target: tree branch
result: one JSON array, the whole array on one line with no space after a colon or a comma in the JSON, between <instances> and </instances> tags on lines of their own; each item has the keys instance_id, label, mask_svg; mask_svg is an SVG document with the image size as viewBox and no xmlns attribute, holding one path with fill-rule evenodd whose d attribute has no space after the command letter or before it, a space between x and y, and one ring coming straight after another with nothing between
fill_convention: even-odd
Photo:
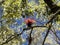
<instances>
[{"instance_id":1,"label":"tree branch","mask_svg":"<svg viewBox=\"0 0 60 45\"><path fill-rule=\"evenodd\" d=\"M41 27L47 27L45 26L34 26L26 28L22 29L24 30L27 30L32 28Z\"/></svg>"},{"instance_id":2,"label":"tree branch","mask_svg":"<svg viewBox=\"0 0 60 45\"><path fill-rule=\"evenodd\" d=\"M45 26L34 26L30 28L24 28L22 32L19 34L15 35L11 35L6 41L1 44L0 45L3 45L14 39L16 37L22 34L23 34L23 32L29 29L31 29L37 27L47 27ZM32 32L31 31L31 33L32 33Z\"/></svg>"},{"instance_id":3,"label":"tree branch","mask_svg":"<svg viewBox=\"0 0 60 45\"><path fill-rule=\"evenodd\" d=\"M28 43L29 41L28 45L31 45L32 39L31 35L33 30L33 29L32 27L28 38Z\"/></svg>"},{"instance_id":4,"label":"tree branch","mask_svg":"<svg viewBox=\"0 0 60 45\"><path fill-rule=\"evenodd\" d=\"M52 24L50 24L47 31L43 41L42 45L44 45L46 39L50 31Z\"/></svg>"},{"instance_id":5,"label":"tree branch","mask_svg":"<svg viewBox=\"0 0 60 45\"><path fill-rule=\"evenodd\" d=\"M0 3L1 6L5 1L6 0L2 0Z\"/></svg>"},{"instance_id":6,"label":"tree branch","mask_svg":"<svg viewBox=\"0 0 60 45\"><path fill-rule=\"evenodd\" d=\"M51 24L53 20L54 19L55 19L57 15L60 11L59 9L54 15L53 13L53 17L46 23L48 25L50 22ZM44 45L46 39L49 33L49 31L51 28L52 24L50 26L49 24L48 30L47 29L46 35L42 44L43 45Z\"/></svg>"},{"instance_id":7,"label":"tree branch","mask_svg":"<svg viewBox=\"0 0 60 45\"><path fill-rule=\"evenodd\" d=\"M24 34L22 33L26 30L24 30L19 34L15 35L11 35L6 41L1 44L0 45L3 45L14 39L16 37L22 34Z\"/></svg>"},{"instance_id":8,"label":"tree branch","mask_svg":"<svg viewBox=\"0 0 60 45\"><path fill-rule=\"evenodd\" d=\"M55 31L55 28L53 32L53 30L51 30L53 33L58 39L59 41L60 39L57 35Z\"/></svg>"},{"instance_id":9,"label":"tree branch","mask_svg":"<svg viewBox=\"0 0 60 45\"><path fill-rule=\"evenodd\" d=\"M55 13L56 11L60 9L60 7L55 4L54 3L52 0L44 0L44 2L48 5L51 10L51 12Z\"/></svg>"},{"instance_id":10,"label":"tree branch","mask_svg":"<svg viewBox=\"0 0 60 45\"><path fill-rule=\"evenodd\" d=\"M51 24L53 20L54 19L55 19L57 15L60 11L59 9L54 15L53 13L53 17L46 23L48 25L50 22ZM46 39L49 33L49 31L51 28L52 24L51 25L50 24L46 33L46 35L43 41L42 45L44 45Z\"/></svg>"},{"instance_id":11,"label":"tree branch","mask_svg":"<svg viewBox=\"0 0 60 45\"><path fill-rule=\"evenodd\" d=\"M55 19L58 15L60 12L60 10L56 11L53 15L52 13L53 17L47 22L47 24L53 21L53 19Z\"/></svg>"}]
</instances>

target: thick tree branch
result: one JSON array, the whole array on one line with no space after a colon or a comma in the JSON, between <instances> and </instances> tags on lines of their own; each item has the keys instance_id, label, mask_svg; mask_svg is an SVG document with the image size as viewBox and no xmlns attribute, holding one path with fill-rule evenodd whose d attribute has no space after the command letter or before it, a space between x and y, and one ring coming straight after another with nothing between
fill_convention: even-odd
<instances>
[{"instance_id":1,"label":"thick tree branch","mask_svg":"<svg viewBox=\"0 0 60 45\"><path fill-rule=\"evenodd\" d=\"M44 0L44 2L48 5L51 10L51 12L55 13L56 11L60 9L60 7L59 7L55 4L54 3L52 0Z\"/></svg>"}]
</instances>

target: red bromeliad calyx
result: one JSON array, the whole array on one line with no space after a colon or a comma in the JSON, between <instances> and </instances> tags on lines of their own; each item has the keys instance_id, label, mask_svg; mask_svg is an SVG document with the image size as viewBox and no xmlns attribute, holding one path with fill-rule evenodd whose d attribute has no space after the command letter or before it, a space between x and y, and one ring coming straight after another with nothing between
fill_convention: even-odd
<instances>
[{"instance_id":1,"label":"red bromeliad calyx","mask_svg":"<svg viewBox=\"0 0 60 45\"><path fill-rule=\"evenodd\" d=\"M29 18L25 20L25 22L29 28L33 23L37 22L33 19Z\"/></svg>"}]
</instances>

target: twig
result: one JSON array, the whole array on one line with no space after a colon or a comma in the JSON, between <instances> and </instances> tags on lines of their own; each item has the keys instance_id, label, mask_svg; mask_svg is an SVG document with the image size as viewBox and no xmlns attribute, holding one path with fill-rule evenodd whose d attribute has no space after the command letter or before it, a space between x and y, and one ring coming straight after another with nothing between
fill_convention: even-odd
<instances>
[{"instance_id":1,"label":"twig","mask_svg":"<svg viewBox=\"0 0 60 45\"><path fill-rule=\"evenodd\" d=\"M47 32L42 44L43 45L44 45L46 39L49 33L50 28L51 30L52 23L53 19L55 19L57 15L60 11L59 9L53 16L46 24L48 25L50 22L51 24L51 25L49 25Z\"/></svg>"},{"instance_id":2,"label":"twig","mask_svg":"<svg viewBox=\"0 0 60 45\"><path fill-rule=\"evenodd\" d=\"M47 31L43 41L42 45L44 45L46 39L50 31L52 25L50 24Z\"/></svg>"},{"instance_id":3,"label":"twig","mask_svg":"<svg viewBox=\"0 0 60 45\"><path fill-rule=\"evenodd\" d=\"M25 30L23 30L19 35L18 33L15 37L15 35L11 35L6 41L1 44L0 45L3 45L7 43L16 37L22 34Z\"/></svg>"},{"instance_id":4,"label":"twig","mask_svg":"<svg viewBox=\"0 0 60 45\"><path fill-rule=\"evenodd\" d=\"M25 28L22 30L27 30L32 28L41 27L47 27L45 26L31 26L33 27Z\"/></svg>"},{"instance_id":5,"label":"twig","mask_svg":"<svg viewBox=\"0 0 60 45\"><path fill-rule=\"evenodd\" d=\"M53 21L53 19L54 19L59 15L57 15L60 11L59 9L58 11L55 12L57 13L54 13L52 18L47 22L47 24Z\"/></svg>"},{"instance_id":6,"label":"twig","mask_svg":"<svg viewBox=\"0 0 60 45\"><path fill-rule=\"evenodd\" d=\"M32 39L31 35L33 30L33 29L32 27L29 35L28 42L29 42L28 45L31 45Z\"/></svg>"},{"instance_id":7,"label":"twig","mask_svg":"<svg viewBox=\"0 0 60 45\"><path fill-rule=\"evenodd\" d=\"M60 39L57 35L55 31L55 28L53 32L53 30L51 30L53 33L58 39L59 41Z\"/></svg>"},{"instance_id":8,"label":"twig","mask_svg":"<svg viewBox=\"0 0 60 45\"><path fill-rule=\"evenodd\" d=\"M59 44L60 45L60 43L58 42L58 40L60 41L60 38L57 36L57 34L56 34L55 29L53 27L54 31L53 30L51 30L56 37L56 40L55 41L57 42L57 44ZM58 39L58 40L57 40Z\"/></svg>"},{"instance_id":9,"label":"twig","mask_svg":"<svg viewBox=\"0 0 60 45\"><path fill-rule=\"evenodd\" d=\"M45 26L34 26L30 28L24 28L23 31L19 34L15 35L11 35L6 41L1 44L0 45L6 44L7 43L12 40L16 37L20 35L26 30L37 27L47 27Z\"/></svg>"}]
</instances>

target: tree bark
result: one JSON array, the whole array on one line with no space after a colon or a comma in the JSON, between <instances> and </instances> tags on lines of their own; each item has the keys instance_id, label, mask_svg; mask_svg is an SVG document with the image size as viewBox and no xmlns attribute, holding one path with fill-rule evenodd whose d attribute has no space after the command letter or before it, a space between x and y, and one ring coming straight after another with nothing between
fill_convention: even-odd
<instances>
[{"instance_id":1,"label":"tree bark","mask_svg":"<svg viewBox=\"0 0 60 45\"><path fill-rule=\"evenodd\" d=\"M48 6L51 10L51 13L55 13L56 11L60 9L60 7L55 4L54 3L52 0L44 0L44 1ZM60 14L60 13L59 12L59 14Z\"/></svg>"}]
</instances>

